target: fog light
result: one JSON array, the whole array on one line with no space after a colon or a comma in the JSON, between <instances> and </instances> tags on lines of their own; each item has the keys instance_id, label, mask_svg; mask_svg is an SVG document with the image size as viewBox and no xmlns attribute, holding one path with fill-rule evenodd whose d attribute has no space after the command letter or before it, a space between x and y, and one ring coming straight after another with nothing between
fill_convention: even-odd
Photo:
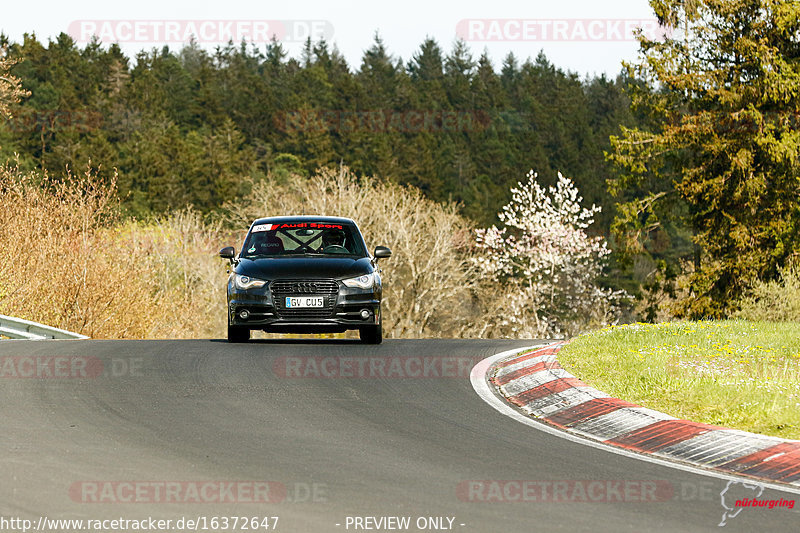
<instances>
[{"instance_id":1,"label":"fog light","mask_svg":"<svg viewBox=\"0 0 800 533\"><path fill-rule=\"evenodd\" d=\"M362 319L365 320L367 320L370 316L370 311L366 309L363 309L360 314Z\"/></svg>"},{"instance_id":2,"label":"fog light","mask_svg":"<svg viewBox=\"0 0 800 533\"><path fill-rule=\"evenodd\" d=\"M250 315L249 311L245 309L242 309L238 314L241 320L248 320L248 319Z\"/></svg>"}]
</instances>

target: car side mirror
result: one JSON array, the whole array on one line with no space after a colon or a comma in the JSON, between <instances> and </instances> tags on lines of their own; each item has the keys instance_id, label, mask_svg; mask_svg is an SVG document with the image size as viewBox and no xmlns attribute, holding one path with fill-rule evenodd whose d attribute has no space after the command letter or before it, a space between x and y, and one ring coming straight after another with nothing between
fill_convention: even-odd
<instances>
[{"instance_id":1,"label":"car side mirror","mask_svg":"<svg viewBox=\"0 0 800 533\"><path fill-rule=\"evenodd\" d=\"M235 251L234 247L228 246L220 250L219 255L221 258L228 259L232 265L234 263Z\"/></svg>"},{"instance_id":2,"label":"car side mirror","mask_svg":"<svg viewBox=\"0 0 800 533\"><path fill-rule=\"evenodd\" d=\"M387 258L391 257L392 253L388 247L382 246L376 246L374 253L374 257L377 259L383 258Z\"/></svg>"}]
</instances>

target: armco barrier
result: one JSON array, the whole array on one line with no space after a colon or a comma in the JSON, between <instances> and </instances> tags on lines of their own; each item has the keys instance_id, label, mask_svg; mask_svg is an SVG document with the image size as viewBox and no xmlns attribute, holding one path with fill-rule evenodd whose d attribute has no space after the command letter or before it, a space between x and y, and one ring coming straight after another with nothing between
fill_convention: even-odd
<instances>
[{"instance_id":1,"label":"armco barrier","mask_svg":"<svg viewBox=\"0 0 800 533\"><path fill-rule=\"evenodd\" d=\"M60 339L88 339L89 337L57 328L52 327L26 320L8 316L0 315L0 338L35 340Z\"/></svg>"}]
</instances>

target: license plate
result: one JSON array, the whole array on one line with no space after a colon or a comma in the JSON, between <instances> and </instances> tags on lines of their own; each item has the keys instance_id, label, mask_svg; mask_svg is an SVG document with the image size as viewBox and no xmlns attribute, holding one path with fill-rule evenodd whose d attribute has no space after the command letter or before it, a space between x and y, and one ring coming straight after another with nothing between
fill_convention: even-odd
<instances>
[{"instance_id":1,"label":"license plate","mask_svg":"<svg viewBox=\"0 0 800 533\"><path fill-rule=\"evenodd\" d=\"M324 297L319 297L313 296L311 297L286 297L285 302L285 308L319 308L324 307Z\"/></svg>"}]
</instances>

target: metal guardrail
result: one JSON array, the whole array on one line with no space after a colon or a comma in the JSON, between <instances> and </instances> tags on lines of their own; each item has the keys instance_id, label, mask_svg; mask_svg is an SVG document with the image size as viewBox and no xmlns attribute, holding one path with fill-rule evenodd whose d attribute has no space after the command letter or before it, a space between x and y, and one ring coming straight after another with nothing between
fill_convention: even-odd
<instances>
[{"instance_id":1,"label":"metal guardrail","mask_svg":"<svg viewBox=\"0 0 800 533\"><path fill-rule=\"evenodd\" d=\"M0 315L0 339L6 337L12 339L41 340L52 339L88 339L89 337L57 328L52 327L26 320L8 316Z\"/></svg>"}]
</instances>

